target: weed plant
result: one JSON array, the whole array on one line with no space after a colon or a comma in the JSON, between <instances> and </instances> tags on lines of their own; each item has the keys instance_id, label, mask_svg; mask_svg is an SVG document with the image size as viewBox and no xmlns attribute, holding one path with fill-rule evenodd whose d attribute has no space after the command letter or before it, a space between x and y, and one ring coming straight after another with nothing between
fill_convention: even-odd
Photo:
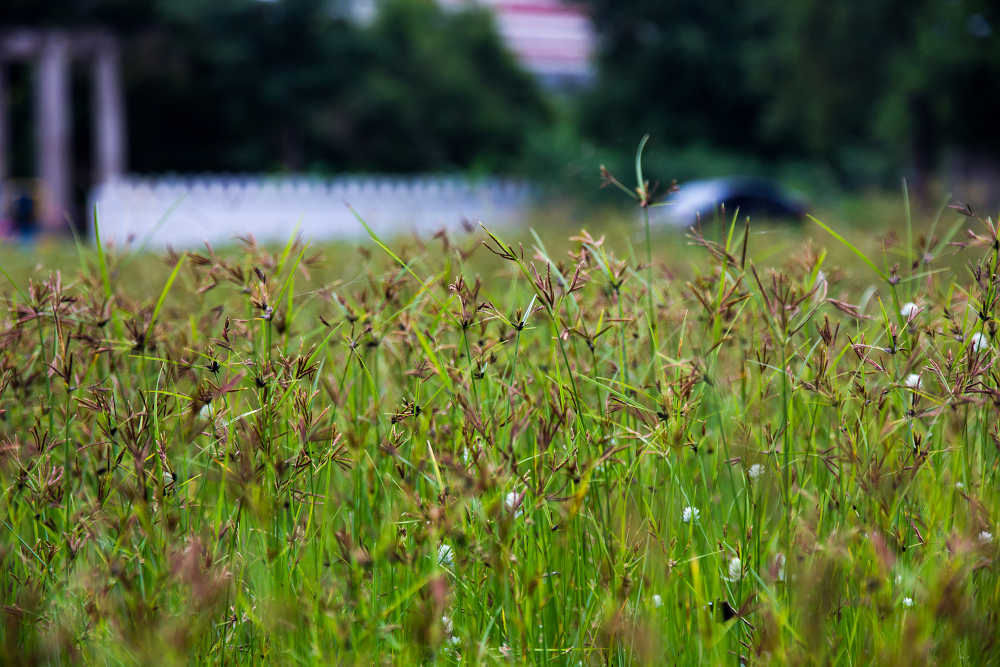
<instances>
[{"instance_id":1,"label":"weed plant","mask_svg":"<svg viewBox=\"0 0 1000 667\"><path fill-rule=\"evenodd\" d=\"M536 664L995 663L1000 659L997 541L1000 379L996 372L1000 250L995 222L961 207L873 241L846 238L817 220L811 224L827 245L757 235L739 215L715 231L690 231L684 257L659 251L659 236L642 229L638 246L581 231L557 247L537 236L516 244L484 228L422 240L381 240L329 257L295 240L274 251L244 238L239 249L146 255L79 248L79 269L4 276L0 317L0 663ZM654 198L639 169L637 189L605 176L649 206Z\"/></svg>"}]
</instances>

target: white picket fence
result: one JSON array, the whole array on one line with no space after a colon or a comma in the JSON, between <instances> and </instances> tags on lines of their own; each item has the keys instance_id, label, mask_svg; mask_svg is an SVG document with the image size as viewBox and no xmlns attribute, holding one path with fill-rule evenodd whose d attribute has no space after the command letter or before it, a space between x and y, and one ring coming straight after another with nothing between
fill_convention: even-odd
<instances>
[{"instance_id":1,"label":"white picket fence","mask_svg":"<svg viewBox=\"0 0 1000 667\"><path fill-rule=\"evenodd\" d=\"M282 178L232 176L202 176L194 177L125 178L99 186L92 194L90 212L96 209L102 241L151 248L198 246L207 241L215 245L234 241L237 237L250 234L260 241L285 241L297 226L304 239L358 238L367 235L351 208L377 233L388 237L410 233L428 235L443 227L457 229L463 220L495 227L507 226L525 217L537 199L537 189L526 182L499 179L473 180L456 177L343 177L334 179Z\"/></svg>"}]
</instances>

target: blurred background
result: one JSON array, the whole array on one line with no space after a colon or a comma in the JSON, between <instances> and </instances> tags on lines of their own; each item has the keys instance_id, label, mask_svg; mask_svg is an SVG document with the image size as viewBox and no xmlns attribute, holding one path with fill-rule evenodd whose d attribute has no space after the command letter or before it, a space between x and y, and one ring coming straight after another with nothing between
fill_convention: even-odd
<instances>
[{"instance_id":1,"label":"blurred background","mask_svg":"<svg viewBox=\"0 0 1000 667\"><path fill-rule=\"evenodd\" d=\"M474 201L502 207L506 191L524 199L524 183L541 197L592 205L621 199L601 188L598 167L602 163L631 184L634 152L641 136L650 133L646 172L651 180L687 182L735 175L765 179L816 203L898 189L904 177L916 204L937 205L946 191L985 207L1000 206L1000 7L985 0L869 0L863 3L772 0L535 0L5 0L0 11L0 172L5 230L84 228L97 185L138 178L150 189L165 179L191 189L194 177L257 179L287 177L328 183L313 199L344 198L326 181L351 175L358 199L404 190L418 203L413 188L459 189ZM430 175L446 175L455 181L428 184ZM383 179L370 187L359 179Z\"/></svg>"}]
</instances>

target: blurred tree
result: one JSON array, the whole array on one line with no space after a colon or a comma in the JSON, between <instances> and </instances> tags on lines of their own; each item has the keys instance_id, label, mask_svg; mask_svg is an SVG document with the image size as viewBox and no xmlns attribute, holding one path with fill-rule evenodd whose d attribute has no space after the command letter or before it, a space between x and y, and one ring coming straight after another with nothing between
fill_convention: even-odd
<instances>
[{"instance_id":1,"label":"blurred tree","mask_svg":"<svg viewBox=\"0 0 1000 667\"><path fill-rule=\"evenodd\" d=\"M513 164L520 156L530 129L549 122L552 114L533 77L521 69L501 41L489 11L475 8L463 11L443 11L432 0L386 0L368 34L378 56L370 69L361 73L350 111L355 120L367 167L397 170L468 167L497 169Z\"/></svg>"},{"instance_id":2,"label":"blurred tree","mask_svg":"<svg viewBox=\"0 0 1000 667\"><path fill-rule=\"evenodd\" d=\"M433 0L384 0L375 22L365 27L344 19L347 0L45 0L6 0L0 21L5 25L109 25L123 36L131 167L139 171L378 170L513 169L535 164L537 172L556 174L567 163L587 174L602 146L624 159L643 133L651 132L664 160L658 176L685 177L752 163L754 170L773 170L778 163L830 165L842 184L896 182L901 166L912 166L917 175L929 173L950 155L996 156L1000 151L1000 85L1000 11L991 0L870 0L865 3L771 0L587 0L599 38L598 84L578 100L563 100L561 116L503 47L487 10L442 11ZM19 74L11 83L24 89L28 82Z\"/></svg>"},{"instance_id":3,"label":"blurred tree","mask_svg":"<svg viewBox=\"0 0 1000 667\"><path fill-rule=\"evenodd\" d=\"M134 0L47 0L43 3L36 0L5 0L0 18L0 23L3 27L32 26L66 27L81 26L106 25L124 30L147 24L156 14L156 2L134 2Z\"/></svg>"},{"instance_id":4,"label":"blurred tree","mask_svg":"<svg viewBox=\"0 0 1000 667\"><path fill-rule=\"evenodd\" d=\"M831 165L844 185L895 181L903 164L923 175L938 166L943 155L951 150L996 156L1000 138L994 128L1000 109L1000 16L995 4L985 0L870 0L864 3L838 3L825 0L760 0L752 4L728 0L585 0L593 10L600 39L599 82L584 104L584 129L604 143L631 145L647 130L661 142L675 147L710 146L714 151L751 153L765 160L811 160Z\"/></svg>"},{"instance_id":5,"label":"blurred tree","mask_svg":"<svg viewBox=\"0 0 1000 667\"><path fill-rule=\"evenodd\" d=\"M892 63L910 50L914 28L919 19L912 0L874 0L863 3L833 3L811 0L793 3L767 0L769 13L774 17L773 32L768 40L757 45L752 72L752 85L764 95L757 129L762 140L835 164L845 182L868 183L885 173L887 164L897 157L891 147L876 141L875 125L879 109L892 82L890 78Z\"/></svg>"},{"instance_id":6,"label":"blurred tree","mask_svg":"<svg viewBox=\"0 0 1000 667\"><path fill-rule=\"evenodd\" d=\"M137 171L164 171L300 169L329 157L330 149L316 142L317 116L341 103L354 80L354 69L373 55L360 30L331 14L326 0L285 0L268 4L251 0L161 0L155 23L140 33L129 44L130 59L127 66L132 166Z\"/></svg>"},{"instance_id":7,"label":"blurred tree","mask_svg":"<svg viewBox=\"0 0 1000 667\"><path fill-rule=\"evenodd\" d=\"M1000 152L1000 132L996 131L1000 108L1000 17L995 4L982 0L956 0L944 3L925 0L920 8L921 20L915 24L911 49L897 53L891 64L889 79L891 84L880 107L876 129L879 136L903 148L906 159L915 169L919 184L923 176L951 155L991 159L995 162Z\"/></svg>"},{"instance_id":8,"label":"blurred tree","mask_svg":"<svg viewBox=\"0 0 1000 667\"><path fill-rule=\"evenodd\" d=\"M751 84L749 63L745 57L760 35L768 35L770 16L752 5L735 0L586 0L592 10L599 39L598 84L584 101L583 123L586 130L601 141L633 145L644 132L650 132L657 141L669 143L703 143L731 149L760 150L753 128L762 98Z\"/></svg>"},{"instance_id":9,"label":"blurred tree","mask_svg":"<svg viewBox=\"0 0 1000 667\"><path fill-rule=\"evenodd\" d=\"M443 11L433 0L386 0L371 27L348 21L342 3L329 0L155 0L146 4L122 0L12 0L3 17L4 25L110 26L123 40L131 170L142 172L229 170L442 170L481 166L499 170L516 164L530 129L549 121L549 109L534 79L521 70L496 33L491 14L484 10Z\"/></svg>"}]
</instances>

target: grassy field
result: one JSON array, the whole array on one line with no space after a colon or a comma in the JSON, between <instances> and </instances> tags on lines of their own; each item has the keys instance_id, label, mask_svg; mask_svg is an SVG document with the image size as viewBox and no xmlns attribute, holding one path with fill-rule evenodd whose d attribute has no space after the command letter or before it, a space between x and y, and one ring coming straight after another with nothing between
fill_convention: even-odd
<instances>
[{"instance_id":1,"label":"grassy field","mask_svg":"<svg viewBox=\"0 0 1000 667\"><path fill-rule=\"evenodd\" d=\"M1000 659L997 549L1000 378L995 370L999 247L991 221L948 209L908 217L900 204L890 222L876 213L835 228L812 222L794 230L723 224L685 237L618 223L591 234L548 221L541 236L505 231L506 241L480 228L460 238L399 239L330 246L240 247L156 256L65 246L0 250L0 533L1 663L527 664L995 663Z\"/></svg>"}]
</instances>

